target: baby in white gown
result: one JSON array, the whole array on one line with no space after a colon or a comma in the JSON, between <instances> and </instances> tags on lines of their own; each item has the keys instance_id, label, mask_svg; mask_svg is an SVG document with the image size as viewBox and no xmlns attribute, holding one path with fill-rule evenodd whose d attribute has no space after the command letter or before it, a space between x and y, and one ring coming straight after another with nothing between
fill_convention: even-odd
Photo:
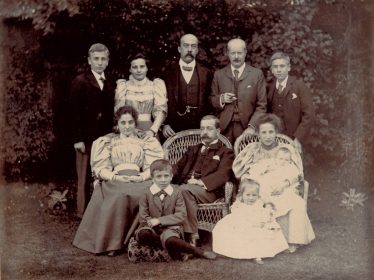
<instances>
[{"instance_id":1,"label":"baby in white gown","mask_svg":"<svg viewBox=\"0 0 374 280\"><path fill-rule=\"evenodd\" d=\"M241 181L239 192L236 200L231 209L232 213L226 216L221 220L217 224L213 230L213 249L215 252L228 257L240 259L255 259L256 263L263 264L262 258L273 257L280 252L288 249L288 245L279 225L275 220L273 216L273 209L268 204L265 208L264 202L260 199L259 192L260 187L258 183L249 179L245 179Z\"/></svg>"}]
</instances>

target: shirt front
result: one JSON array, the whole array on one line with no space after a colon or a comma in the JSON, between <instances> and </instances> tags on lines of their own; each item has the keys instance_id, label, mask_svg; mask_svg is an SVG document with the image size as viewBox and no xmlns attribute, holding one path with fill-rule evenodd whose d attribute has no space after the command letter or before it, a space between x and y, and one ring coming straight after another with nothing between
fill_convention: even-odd
<instances>
[{"instance_id":1,"label":"shirt front","mask_svg":"<svg viewBox=\"0 0 374 280\"><path fill-rule=\"evenodd\" d=\"M239 71L238 76L238 78L241 76L244 70L246 64L244 62L243 65L242 65L238 68L236 68L231 65L231 69L233 77L235 77L235 75L234 70L235 70Z\"/></svg>"},{"instance_id":2,"label":"shirt front","mask_svg":"<svg viewBox=\"0 0 374 280\"><path fill-rule=\"evenodd\" d=\"M282 86L282 90L286 87L288 79L288 75L282 82L279 82L277 79L276 84L276 89L279 89L280 84Z\"/></svg>"},{"instance_id":3,"label":"shirt front","mask_svg":"<svg viewBox=\"0 0 374 280\"><path fill-rule=\"evenodd\" d=\"M92 70L91 71L93 74L96 80L99 85L100 89L103 90L104 85L103 80L105 80L105 78L104 71L101 75L96 72Z\"/></svg>"},{"instance_id":4,"label":"shirt front","mask_svg":"<svg viewBox=\"0 0 374 280\"><path fill-rule=\"evenodd\" d=\"M187 84L189 83L192 77L194 70L196 66L196 61L194 60L190 63L189 64L185 63L181 58L179 61L180 68L183 76ZM185 70L184 71L183 66L186 67L192 67L192 70L190 71Z\"/></svg>"}]
</instances>

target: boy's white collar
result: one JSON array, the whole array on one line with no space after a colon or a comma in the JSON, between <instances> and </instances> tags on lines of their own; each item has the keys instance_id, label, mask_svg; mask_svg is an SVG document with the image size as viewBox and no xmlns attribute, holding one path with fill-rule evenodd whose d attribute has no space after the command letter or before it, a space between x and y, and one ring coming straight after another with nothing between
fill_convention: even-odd
<instances>
[{"instance_id":1,"label":"boy's white collar","mask_svg":"<svg viewBox=\"0 0 374 280\"><path fill-rule=\"evenodd\" d=\"M155 184L153 184L150 188L150 190L153 195L159 192L160 190L161 192L161 188L160 188ZM170 185L169 185L163 190L170 196L171 196L173 192L173 187Z\"/></svg>"}]
</instances>

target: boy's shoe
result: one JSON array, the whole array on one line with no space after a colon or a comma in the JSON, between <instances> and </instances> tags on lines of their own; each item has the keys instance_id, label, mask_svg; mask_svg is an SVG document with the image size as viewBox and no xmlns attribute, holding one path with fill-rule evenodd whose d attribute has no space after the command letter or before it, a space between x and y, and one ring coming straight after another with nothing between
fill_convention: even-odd
<instances>
[{"instance_id":1,"label":"boy's shoe","mask_svg":"<svg viewBox=\"0 0 374 280\"><path fill-rule=\"evenodd\" d=\"M263 265L264 263L264 262L261 258L257 258L254 260L256 264Z\"/></svg>"},{"instance_id":2,"label":"boy's shoe","mask_svg":"<svg viewBox=\"0 0 374 280\"><path fill-rule=\"evenodd\" d=\"M203 252L203 256L205 259L214 260L215 260L217 256L214 252L210 251L205 251Z\"/></svg>"}]
</instances>

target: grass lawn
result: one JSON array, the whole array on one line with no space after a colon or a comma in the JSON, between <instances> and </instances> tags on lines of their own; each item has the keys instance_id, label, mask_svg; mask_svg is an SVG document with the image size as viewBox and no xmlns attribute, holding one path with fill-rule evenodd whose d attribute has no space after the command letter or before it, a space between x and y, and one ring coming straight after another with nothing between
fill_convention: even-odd
<instances>
[{"instance_id":1,"label":"grass lawn","mask_svg":"<svg viewBox=\"0 0 374 280\"><path fill-rule=\"evenodd\" d=\"M265 264L261 266L247 260L237 260L220 257L214 261L195 259L186 262L131 264L125 254L112 258L105 256L95 256L75 248L70 244L80 221L68 215L53 215L47 210L46 199L49 189L47 185L34 184L26 186L22 183L4 185L0 187L1 217L1 279L88 279L92 280L99 279L215 279L352 279L362 280L374 278L374 214L374 194L367 189L358 191L370 193L364 207L358 206L353 212L339 206L344 189L339 189L336 176L328 176L324 174L310 174L311 193L317 188L317 194L310 197L308 204L309 213L317 238L309 246L303 247L293 254L282 253L272 259L265 259Z\"/></svg>"}]
</instances>

